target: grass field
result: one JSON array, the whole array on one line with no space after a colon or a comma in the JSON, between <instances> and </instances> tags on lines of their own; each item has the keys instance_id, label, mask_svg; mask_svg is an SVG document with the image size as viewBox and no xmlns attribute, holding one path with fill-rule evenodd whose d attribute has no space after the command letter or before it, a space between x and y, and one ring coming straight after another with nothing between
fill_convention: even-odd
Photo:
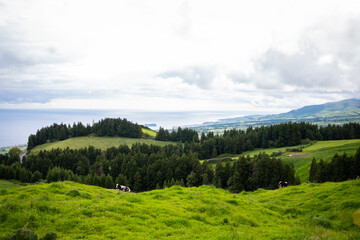
<instances>
[{"instance_id":1,"label":"grass field","mask_svg":"<svg viewBox=\"0 0 360 240\"><path fill-rule=\"evenodd\" d=\"M3 180L0 179L0 189L8 189L17 187L21 187L19 186L21 185L15 184L9 181Z\"/></svg>"},{"instance_id":2,"label":"grass field","mask_svg":"<svg viewBox=\"0 0 360 240\"><path fill-rule=\"evenodd\" d=\"M336 153L341 154L345 153L349 155L355 155L356 151L360 146L360 139L353 140L347 140L325 141L320 141L308 147L304 148L302 154L308 154L308 156L293 157L289 157L289 153L285 154L280 157L284 162L290 162L294 164L297 176L299 175L301 182L307 181L309 176L309 172L312 159L314 158L318 161L322 159L327 162L331 161L332 158Z\"/></svg>"},{"instance_id":3,"label":"grass field","mask_svg":"<svg viewBox=\"0 0 360 240\"><path fill-rule=\"evenodd\" d=\"M141 193L126 193L71 182L31 185L25 187L3 188L0 183L0 239L12 233L21 228L28 222L28 228L41 236L48 232L54 232L58 234L58 239L360 239L360 227L353 225L353 213L360 208L360 179L339 183L309 184L267 191L261 189L255 192L244 192L240 194L232 194L224 190L208 186L204 186L196 188L184 188L177 186L171 188Z\"/></svg>"},{"instance_id":4,"label":"grass field","mask_svg":"<svg viewBox=\"0 0 360 240\"><path fill-rule=\"evenodd\" d=\"M331 160L336 153L341 154L345 153L349 155L354 155L356 151L360 146L360 139L355 139L353 140L345 140L323 141L318 141L311 145L306 146L301 153L305 156L290 157L289 155L294 153L287 152L277 157L285 162L289 163L293 163L295 170L295 174L299 176L301 182L305 182L308 180L310 167L312 159L314 158L319 161L321 159L327 162ZM233 159L237 159L241 155L245 156L250 155L250 157L257 155L261 152L265 152L265 153L270 155L271 153L280 151L285 152L286 148L290 147L283 147L281 148L259 149L252 151L248 151L238 156L233 157ZM215 169L215 164L213 164L213 168Z\"/></svg>"},{"instance_id":5,"label":"grass field","mask_svg":"<svg viewBox=\"0 0 360 240\"><path fill-rule=\"evenodd\" d=\"M132 144L137 143L154 144L152 145L164 146L170 144L177 144L173 142L158 141L151 139L125 138L121 137L107 137L85 136L87 137L82 137L70 138L63 141L58 141L44 144L36 146L36 147L30 151L34 153L40 152L40 150L50 150L56 148L64 149L68 147L72 149L78 149L87 147L90 145L100 149L105 150L111 147L117 147L120 145L127 144L130 148Z\"/></svg>"},{"instance_id":6,"label":"grass field","mask_svg":"<svg viewBox=\"0 0 360 240\"><path fill-rule=\"evenodd\" d=\"M155 138L157 133L156 131L150 129L142 128L142 132L145 134L149 135L150 137Z\"/></svg>"}]
</instances>

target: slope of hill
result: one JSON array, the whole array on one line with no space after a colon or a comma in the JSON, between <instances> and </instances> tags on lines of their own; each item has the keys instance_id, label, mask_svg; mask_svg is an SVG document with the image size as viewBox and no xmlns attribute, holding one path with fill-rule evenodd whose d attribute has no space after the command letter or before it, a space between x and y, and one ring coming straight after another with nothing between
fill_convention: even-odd
<instances>
[{"instance_id":1,"label":"slope of hill","mask_svg":"<svg viewBox=\"0 0 360 240\"><path fill-rule=\"evenodd\" d=\"M201 132L209 132L207 131L221 132L226 129L239 128L246 128L249 126L256 126L276 124L291 121L298 122L303 121L320 125L335 124L341 124L347 122L360 122L360 99L349 99L344 101L325 103L327 104L306 106L302 108L285 113L268 115L259 115L240 117L237 118L221 119L216 122L208 122L199 126L191 127L191 128Z\"/></svg>"},{"instance_id":2,"label":"slope of hill","mask_svg":"<svg viewBox=\"0 0 360 240\"><path fill-rule=\"evenodd\" d=\"M0 230L0 238L10 235L29 222L28 228L41 236L48 232L56 232L60 239L222 239L360 239L359 227L353 224L353 214L360 206L360 180L354 180L340 183L307 184L270 191L260 190L253 192L244 192L240 194L231 194L226 191L207 186L195 188L184 188L176 186L169 189L157 190L141 193L127 193L69 182L59 182L48 184L40 184L8 189L1 188L0 205Z\"/></svg>"},{"instance_id":3,"label":"slope of hill","mask_svg":"<svg viewBox=\"0 0 360 240\"><path fill-rule=\"evenodd\" d=\"M337 154L341 155L345 153L350 156L354 155L356 151L360 146L360 139L354 139L352 140L341 140L323 141L319 141L302 149L302 153L292 153L286 152L287 147L280 148L276 148L260 150L260 149L243 153L244 156L249 155L252 157L260 152L264 152L268 154L275 152L282 151L283 154L276 157L287 163L292 163L294 166L296 174L299 176L301 182L305 182L309 180L309 172L312 160L314 158L319 161L321 158L326 162L330 162L334 155Z\"/></svg>"},{"instance_id":4,"label":"slope of hill","mask_svg":"<svg viewBox=\"0 0 360 240\"><path fill-rule=\"evenodd\" d=\"M135 138L113 137L98 137L89 135L91 136L71 138L62 141L58 141L44 144L36 146L35 148L31 150L32 153L36 153L42 150L48 150L60 148L61 149L65 149L68 147L71 149L78 149L87 147L90 145L100 149L105 150L112 147L117 147L126 143L130 148L132 144L139 143L151 144L159 146L164 146L170 144L177 144L172 142L157 141L153 139Z\"/></svg>"}]
</instances>

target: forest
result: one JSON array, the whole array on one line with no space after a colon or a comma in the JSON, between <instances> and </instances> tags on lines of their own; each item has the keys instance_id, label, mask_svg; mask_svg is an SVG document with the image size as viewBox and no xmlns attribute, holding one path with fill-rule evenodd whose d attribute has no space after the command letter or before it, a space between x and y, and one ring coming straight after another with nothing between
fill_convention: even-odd
<instances>
[{"instance_id":1,"label":"forest","mask_svg":"<svg viewBox=\"0 0 360 240\"><path fill-rule=\"evenodd\" d=\"M10 179L14 178L26 182L33 182L43 178L49 182L61 180L71 180L92 185L114 188L114 183L128 185L136 191L143 191L175 185L190 186L196 186L212 184L220 188L228 189L234 192L239 192L243 190L254 190L258 188L275 189L279 181L285 179L291 184L299 184L294 175L294 167L290 164L285 164L280 161L265 154L261 154L253 159L243 157L231 164L229 162L224 165L219 161L215 171L207 161L200 163L196 153L191 152L186 154L181 144L162 147L143 144L135 144L130 148L125 145L103 151L90 146L84 149L75 150L69 149L54 149L50 151L42 151L36 155L29 155L22 165L18 162L12 162L12 158L5 155L1 156L0 174L1 178Z\"/></svg>"},{"instance_id":2,"label":"forest","mask_svg":"<svg viewBox=\"0 0 360 240\"><path fill-rule=\"evenodd\" d=\"M291 146L314 140L324 140L360 138L360 125L356 123L349 123L341 126L331 125L323 127L307 123L289 123L256 128L249 127L246 131L242 130L225 130L223 135L215 135L211 132L207 134L202 133L200 137L196 131L187 128L183 129L179 128L170 132L161 128L156 136L157 140L176 141L177 145L167 145L163 147L138 143L131 146L123 145L102 150L91 146L80 149L53 149L49 151L41 151L37 154L29 154L21 165L18 160L17 153L12 154L0 155L0 177L7 179L14 178L24 182L34 182L45 178L48 182L62 180L68 180L110 188L116 183L129 186L138 192L167 187L174 185L195 186L212 184L217 187L227 189L233 192L252 191L259 188L274 189L278 187L278 182L283 180L292 185L299 184L299 180L295 175L294 167L264 153L253 158L247 157L241 157L233 163L218 161L214 170L211 164L211 160L206 160L200 163L199 159L207 159L224 154L239 154L245 151L260 148ZM141 127L126 120L127 119L105 119L86 127L82 123L75 124L71 127L55 124L37 131L36 135L31 135L28 140L38 144L60 138L62 133L67 133L63 137L70 137L81 136L91 133L101 136L116 136L141 137ZM353 156L335 156L331 163L324 163L321 159L318 164L314 159L310 172L310 181L318 182L331 181L342 181L359 175L359 154Z\"/></svg>"},{"instance_id":3,"label":"forest","mask_svg":"<svg viewBox=\"0 0 360 240\"><path fill-rule=\"evenodd\" d=\"M51 126L42 128L35 133L37 134L31 134L28 138L27 150L32 150L35 146L43 144L50 141L59 140L61 141L73 137L86 136L90 134L94 134L98 136L107 136L112 137L116 136L120 137L141 138L143 133L140 125L132 123L126 119L116 118L107 118L99 121L91 126L88 123L86 126L80 122L76 123L72 126L64 124L57 124L55 123Z\"/></svg>"},{"instance_id":4,"label":"forest","mask_svg":"<svg viewBox=\"0 0 360 240\"><path fill-rule=\"evenodd\" d=\"M199 139L197 132L193 130L179 128L170 133L168 130L160 129L156 137L157 140L166 141L176 141L184 143L185 152L197 152L199 159L206 159L213 158L223 154L240 154L244 152L258 148L264 148L262 149L277 147L294 146L308 143L315 140L331 140L356 139L360 138L360 123L349 123L342 125L329 125L325 127L303 122L300 123L290 122L275 125L258 127L255 128L249 127L245 130L239 130L235 129L229 130L225 130L222 135L214 134L212 131L207 134L202 133Z\"/></svg>"}]
</instances>

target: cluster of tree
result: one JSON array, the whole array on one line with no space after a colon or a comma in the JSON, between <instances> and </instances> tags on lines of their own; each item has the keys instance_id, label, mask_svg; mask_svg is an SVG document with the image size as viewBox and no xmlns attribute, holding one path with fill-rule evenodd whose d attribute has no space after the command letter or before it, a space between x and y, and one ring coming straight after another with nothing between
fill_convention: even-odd
<instances>
[{"instance_id":1,"label":"cluster of tree","mask_svg":"<svg viewBox=\"0 0 360 240\"><path fill-rule=\"evenodd\" d=\"M73 137L86 136L93 133L99 136L114 136L136 138L141 138L142 134L142 130L140 125L132 123L126 119L117 118L117 119L106 118L95 123L91 127L88 123L85 127L81 122L75 123L72 126L64 124L57 124L55 123L49 127L45 127L37 131L36 134L31 134L28 139L28 150L32 150L35 146L43 144L50 141L60 140L64 140Z\"/></svg>"},{"instance_id":2,"label":"cluster of tree","mask_svg":"<svg viewBox=\"0 0 360 240\"><path fill-rule=\"evenodd\" d=\"M341 155L335 154L332 159L329 163L323 161L322 158L318 163L314 158L312 161L309 174L309 181L323 183L321 182L332 181L337 182L341 181L345 181L350 179L354 179L360 176L360 147L354 156L349 156L346 154Z\"/></svg>"},{"instance_id":3,"label":"cluster of tree","mask_svg":"<svg viewBox=\"0 0 360 240\"><path fill-rule=\"evenodd\" d=\"M0 163L2 163L6 165L10 165L14 163L16 163L20 161L19 154L20 156L21 150L17 147L13 147L7 152L9 153L4 154L0 154Z\"/></svg>"},{"instance_id":4,"label":"cluster of tree","mask_svg":"<svg viewBox=\"0 0 360 240\"><path fill-rule=\"evenodd\" d=\"M159 141L166 141L183 142L181 143L190 142L197 142L199 141L199 137L197 131L187 128L182 129L181 127L178 127L177 130L173 129L170 133L167 129L165 130L164 128L160 127L155 139Z\"/></svg>"},{"instance_id":5,"label":"cluster of tree","mask_svg":"<svg viewBox=\"0 0 360 240\"><path fill-rule=\"evenodd\" d=\"M261 153L253 159L241 157L233 163L232 167L229 161L225 166L221 163L217 163L214 178L214 183L217 187L228 188L231 192L252 191L258 189L258 188L273 189L277 188L279 181L286 181L291 185L301 184L299 178L295 176L294 166L291 164L284 164L281 160L271 157L265 153Z\"/></svg>"},{"instance_id":6,"label":"cluster of tree","mask_svg":"<svg viewBox=\"0 0 360 240\"><path fill-rule=\"evenodd\" d=\"M92 131L98 136L107 136L111 137L115 136L124 137L137 138L141 138L142 136L142 129L140 125L136 124L133 123L124 118L125 119L117 118L118 119L111 118L108 118L101 120L97 123L93 124Z\"/></svg>"},{"instance_id":7,"label":"cluster of tree","mask_svg":"<svg viewBox=\"0 0 360 240\"><path fill-rule=\"evenodd\" d=\"M43 176L49 182L61 180L68 180L110 188L114 188L116 183L129 186L136 191L143 191L175 185L188 186L199 186L205 184L212 184L236 192L244 190L254 190L259 187L273 189L279 180L286 180L291 183L295 183L293 166L284 164L280 160L261 154L253 160L242 158L232 165L228 161L225 166L220 160L215 171L209 162L205 160L201 165L196 153L186 151L181 143L174 145L169 145L162 147L143 144L135 144L130 148L126 145L122 145L117 148L113 147L103 151L90 146L79 150L65 149L55 149L48 151L41 151L37 154L30 154L22 164L22 169L19 162L9 166L1 165L5 170L1 172L0 177L4 174L6 179L15 178L24 181L35 181ZM10 163L5 157L1 164ZM20 178L22 170L27 177ZM33 178L34 173L39 177Z\"/></svg>"},{"instance_id":8,"label":"cluster of tree","mask_svg":"<svg viewBox=\"0 0 360 240\"><path fill-rule=\"evenodd\" d=\"M21 166L19 162L15 163L14 162L11 166L3 165L5 164L0 164L0 178L5 179L14 179L18 180L22 182L31 182L33 183L38 181L43 178L43 175L38 171L32 172L29 170Z\"/></svg>"}]
</instances>

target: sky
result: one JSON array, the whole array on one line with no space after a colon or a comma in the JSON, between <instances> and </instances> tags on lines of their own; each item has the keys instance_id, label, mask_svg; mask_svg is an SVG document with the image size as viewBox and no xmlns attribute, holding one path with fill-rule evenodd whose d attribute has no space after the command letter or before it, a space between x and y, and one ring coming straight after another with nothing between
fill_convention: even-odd
<instances>
[{"instance_id":1,"label":"sky","mask_svg":"<svg viewBox=\"0 0 360 240\"><path fill-rule=\"evenodd\" d=\"M279 113L309 105L360 97L360 1L336 0L299 1L289 0L218 1L204 0L181 1L155 0L151 1L125 0L53 0L0 0L0 109L88 109L146 111L211 111Z\"/></svg>"}]
</instances>

